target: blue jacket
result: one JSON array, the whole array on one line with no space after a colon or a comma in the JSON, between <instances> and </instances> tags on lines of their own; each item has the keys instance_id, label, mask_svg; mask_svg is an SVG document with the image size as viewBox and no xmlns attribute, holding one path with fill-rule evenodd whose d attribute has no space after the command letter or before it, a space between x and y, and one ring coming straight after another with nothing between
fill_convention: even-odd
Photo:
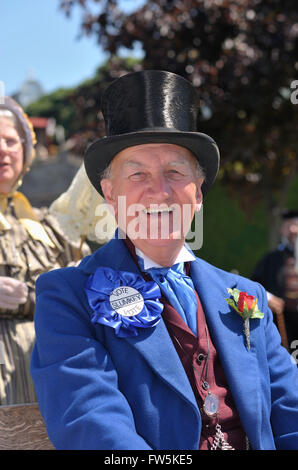
<instances>
[{"instance_id":1,"label":"blue jacket","mask_svg":"<svg viewBox=\"0 0 298 470\"><path fill-rule=\"evenodd\" d=\"M201 417L194 395L182 365L162 320L154 327L140 330L139 335L131 338L118 338L111 327L90 323L91 312L84 289L85 280L100 266L108 266L116 270L139 273L138 268L122 240L115 239L82 261L79 267L59 269L40 276L36 286L37 296L35 319L36 342L32 358L31 370L41 411L45 420L49 436L57 449L97 449L114 450L135 449L197 450L199 444L201 429ZM280 337L272 319L272 312L268 309L265 291L260 285L241 277L218 269L197 258L191 265L190 274L201 300L214 344L218 352L243 425L253 449L298 449L298 381L297 368L284 348L280 346ZM251 320L251 350L246 349L241 318L226 302L228 286L257 296L259 309L265 313L264 318Z\"/></svg>"}]
</instances>

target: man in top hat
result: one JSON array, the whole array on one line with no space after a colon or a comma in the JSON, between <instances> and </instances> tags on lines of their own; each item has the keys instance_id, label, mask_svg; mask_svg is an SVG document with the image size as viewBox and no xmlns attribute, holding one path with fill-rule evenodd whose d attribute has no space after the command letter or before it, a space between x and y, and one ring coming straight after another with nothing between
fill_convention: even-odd
<instances>
[{"instance_id":1,"label":"man in top hat","mask_svg":"<svg viewBox=\"0 0 298 470\"><path fill-rule=\"evenodd\" d=\"M285 323L288 346L290 351L297 350L298 346L298 210L285 210L282 215L282 221L280 229L281 235L281 241L276 250L267 253L257 264L252 275L253 280L262 284L267 292L269 307L276 313L283 313Z\"/></svg>"},{"instance_id":2,"label":"man in top hat","mask_svg":"<svg viewBox=\"0 0 298 470\"><path fill-rule=\"evenodd\" d=\"M35 321L37 338L31 368L39 403L51 439L57 449L161 450L264 449L298 449L298 390L297 369L286 350L280 346L280 338L268 307L264 289L254 282L216 268L195 257L185 242L186 234L216 176L219 163L217 144L207 135L197 132L198 97L192 85L182 77L163 71L144 71L125 75L111 84L103 95L102 106L108 136L93 143L86 152L85 167L92 184L103 195L115 214L119 226L114 238L75 268L57 270L38 278Z\"/></svg>"}]
</instances>

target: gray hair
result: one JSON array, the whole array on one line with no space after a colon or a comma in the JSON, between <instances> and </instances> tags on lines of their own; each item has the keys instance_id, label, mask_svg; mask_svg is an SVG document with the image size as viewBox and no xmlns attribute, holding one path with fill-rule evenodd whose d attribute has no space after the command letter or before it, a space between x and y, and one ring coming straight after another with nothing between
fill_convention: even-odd
<instances>
[{"instance_id":1,"label":"gray hair","mask_svg":"<svg viewBox=\"0 0 298 470\"><path fill-rule=\"evenodd\" d=\"M2 118L10 120L18 134L23 144L24 140L24 132L16 116L12 111L5 109L0 109L0 119Z\"/></svg>"},{"instance_id":2,"label":"gray hair","mask_svg":"<svg viewBox=\"0 0 298 470\"><path fill-rule=\"evenodd\" d=\"M0 100L0 117L8 119L12 122L22 142L23 147L24 159L23 171L21 176L25 173L30 166L35 155L34 146L36 142L36 136L34 131L33 126L28 117L24 112L20 105L13 99L4 95L3 100Z\"/></svg>"},{"instance_id":3,"label":"gray hair","mask_svg":"<svg viewBox=\"0 0 298 470\"><path fill-rule=\"evenodd\" d=\"M0 109L0 118L3 118L10 119L13 123L16 128L17 125L17 120L14 114L9 110L4 109Z\"/></svg>"},{"instance_id":4,"label":"gray hair","mask_svg":"<svg viewBox=\"0 0 298 470\"><path fill-rule=\"evenodd\" d=\"M99 176L100 180L100 182L104 179L109 179L111 176L111 162L100 174Z\"/></svg>"},{"instance_id":5,"label":"gray hair","mask_svg":"<svg viewBox=\"0 0 298 470\"><path fill-rule=\"evenodd\" d=\"M204 169L202 168L197 159L195 159L196 171L198 178L203 178L205 180L206 177Z\"/></svg>"}]
</instances>

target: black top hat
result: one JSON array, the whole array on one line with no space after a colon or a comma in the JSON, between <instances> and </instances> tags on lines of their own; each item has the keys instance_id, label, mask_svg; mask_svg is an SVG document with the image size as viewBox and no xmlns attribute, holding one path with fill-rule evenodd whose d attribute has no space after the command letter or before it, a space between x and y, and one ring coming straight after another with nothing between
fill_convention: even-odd
<instances>
[{"instance_id":1,"label":"black top hat","mask_svg":"<svg viewBox=\"0 0 298 470\"><path fill-rule=\"evenodd\" d=\"M150 70L146 70L125 75L111 83L104 93L102 99L102 111L105 121L107 137L97 140L88 147L85 156L85 166L88 177L97 191L102 194L100 186L100 175L110 163L116 154L128 147L149 143L172 143L189 149L194 155L203 169L206 177L202 187L203 194L207 192L215 180L219 165L219 150L213 139L205 134L197 132L197 117L199 106L199 99L196 90L191 83L182 77L168 71Z\"/></svg>"}]
</instances>

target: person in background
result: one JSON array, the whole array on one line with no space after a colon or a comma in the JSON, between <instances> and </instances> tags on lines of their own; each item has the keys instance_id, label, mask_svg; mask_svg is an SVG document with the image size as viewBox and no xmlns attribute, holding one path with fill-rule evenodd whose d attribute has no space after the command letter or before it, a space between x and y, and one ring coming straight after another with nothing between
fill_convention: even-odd
<instances>
[{"instance_id":1,"label":"person in background","mask_svg":"<svg viewBox=\"0 0 298 470\"><path fill-rule=\"evenodd\" d=\"M216 177L219 165L219 149L212 138L197 131L199 97L191 82L168 71L145 70L125 75L110 84L103 96L102 107L108 136L92 143L85 153L85 168L90 181L114 211L118 224L114 238L76 266L57 270L41 275L36 283L36 342L32 356L31 369L40 408L51 440L57 449L150 450L252 450L298 449L298 372L289 354L280 344L280 338L267 303L266 293L261 285L237 275L223 271L196 257L185 242L187 233Z\"/></svg>"},{"instance_id":2,"label":"person in background","mask_svg":"<svg viewBox=\"0 0 298 470\"><path fill-rule=\"evenodd\" d=\"M2 97L0 103L0 371L0 405L6 405L35 402L36 397L29 369L31 354L35 335L33 321L35 302L35 282L39 275L53 269L73 264L90 252L85 243L79 250L80 243L73 243L64 235L55 219L47 209L39 209L33 208L27 198L17 190L25 173L29 170L35 155L34 147L36 140L32 125L20 106L10 97Z\"/></svg>"},{"instance_id":3,"label":"person in background","mask_svg":"<svg viewBox=\"0 0 298 470\"><path fill-rule=\"evenodd\" d=\"M267 291L268 303L273 312L278 314L283 313L286 331L288 345L289 349L297 349L298 343L298 210L287 210L282 213L281 234L281 242L275 250L265 255L257 264L251 277L255 281L261 283Z\"/></svg>"}]
</instances>

